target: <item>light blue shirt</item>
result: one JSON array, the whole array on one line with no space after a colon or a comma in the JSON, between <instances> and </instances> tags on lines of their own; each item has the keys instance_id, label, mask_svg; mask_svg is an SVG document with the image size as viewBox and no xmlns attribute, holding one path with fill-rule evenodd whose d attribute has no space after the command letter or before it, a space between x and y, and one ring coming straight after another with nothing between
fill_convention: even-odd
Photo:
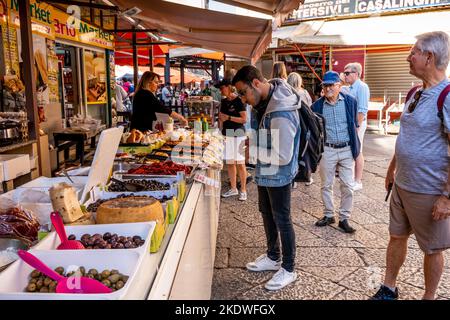
<instances>
[{"instance_id":1,"label":"light blue shirt","mask_svg":"<svg viewBox=\"0 0 450 320\"><path fill-rule=\"evenodd\" d=\"M348 130L347 118L346 114L345 101L343 96L340 93L338 99L335 105L332 105L325 99L323 107L323 115L325 119L326 133L326 143L338 144L345 143L350 141Z\"/></svg>"},{"instance_id":2,"label":"light blue shirt","mask_svg":"<svg viewBox=\"0 0 450 320\"><path fill-rule=\"evenodd\" d=\"M366 117L368 110L368 106L370 98L370 91L368 85L359 79L358 78L349 88L349 94L353 96L357 100L358 106L358 113L363 113Z\"/></svg>"},{"instance_id":3,"label":"light blue shirt","mask_svg":"<svg viewBox=\"0 0 450 320\"><path fill-rule=\"evenodd\" d=\"M446 79L435 86L424 90L415 109L411 114L408 110L408 105L414 101L414 97L412 97L405 103L405 107L400 120L400 130L396 142L395 154L396 158L396 173L395 182L401 188L410 192L435 195L440 195L445 194L447 187L448 172L450 165L450 151L446 134L450 132L450 93L446 99L443 108L444 122L437 116L438 110L437 101L440 94L450 82Z\"/></svg>"}]
</instances>

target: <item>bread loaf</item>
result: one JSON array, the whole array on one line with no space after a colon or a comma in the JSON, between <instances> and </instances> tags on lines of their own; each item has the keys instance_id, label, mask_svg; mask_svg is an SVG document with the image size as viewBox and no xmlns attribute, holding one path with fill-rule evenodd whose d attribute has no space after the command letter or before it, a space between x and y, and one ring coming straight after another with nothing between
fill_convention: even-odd
<instances>
[{"instance_id":1,"label":"bread loaf","mask_svg":"<svg viewBox=\"0 0 450 320\"><path fill-rule=\"evenodd\" d=\"M64 182L54 185L49 191L51 202L52 202L53 210L59 212L63 219L64 223L71 223L83 217L84 216L79 203L76 192L75 188Z\"/></svg>"},{"instance_id":2,"label":"bread loaf","mask_svg":"<svg viewBox=\"0 0 450 320\"><path fill-rule=\"evenodd\" d=\"M98 224L121 223L143 222L148 221L155 221L158 223L164 223L164 215L162 206L160 202L153 198L133 197L128 197L126 198L119 198L110 200L103 203L98 207L97 212L96 221Z\"/></svg>"}]
</instances>

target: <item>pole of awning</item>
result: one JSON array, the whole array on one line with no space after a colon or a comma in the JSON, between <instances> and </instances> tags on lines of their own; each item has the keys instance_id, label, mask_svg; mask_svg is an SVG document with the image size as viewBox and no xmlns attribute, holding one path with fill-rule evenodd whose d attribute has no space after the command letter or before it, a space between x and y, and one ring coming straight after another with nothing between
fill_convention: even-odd
<instances>
[{"instance_id":1,"label":"pole of awning","mask_svg":"<svg viewBox=\"0 0 450 320\"><path fill-rule=\"evenodd\" d=\"M329 51L329 70L331 71L333 69L332 54L332 46L330 46Z\"/></svg>"},{"instance_id":2,"label":"pole of awning","mask_svg":"<svg viewBox=\"0 0 450 320\"><path fill-rule=\"evenodd\" d=\"M322 46L322 75L324 75L326 71L326 50L325 46Z\"/></svg>"},{"instance_id":3,"label":"pole of awning","mask_svg":"<svg viewBox=\"0 0 450 320\"><path fill-rule=\"evenodd\" d=\"M40 176L42 172L42 160L40 148L39 124L37 102L36 87L35 68L34 70L35 63L33 47L31 22L30 9L30 0L18 0L20 24L20 31L22 51L23 69L23 76L24 84L26 89L25 92L27 116L30 121L29 126L29 135L30 139L37 139L39 171Z\"/></svg>"},{"instance_id":4,"label":"pole of awning","mask_svg":"<svg viewBox=\"0 0 450 320\"><path fill-rule=\"evenodd\" d=\"M133 73L134 79L134 85L136 89L138 82L138 59L137 55L136 38L136 32L133 32L132 35L133 56L133 63L134 75ZM133 29L135 28L134 26Z\"/></svg>"},{"instance_id":5,"label":"pole of awning","mask_svg":"<svg viewBox=\"0 0 450 320\"><path fill-rule=\"evenodd\" d=\"M165 56L165 70L164 74L165 84L170 83L170 58L169 53L166 53Z\"/></svg>"},{"instance_id":6,"label":"pole of awning","mask_svg":"<svg viewBox=\"0 0 450 320\"><path fill-rule=\"evenodd\" d=\"M152 45L150 46L149 47L149 65L150 71L154 72L153 65L153 45Z\"/></svg>"},{"instance_id":7,"label":"pole of awning","mask_svg":"<svg viewBox=\"0 0 450 320\"><path fill-rule=\"evenodd\" d=\"M184 59L182 59L180 65L180 89L184 89L185 79L185 63Z\"/></svg>"}]
</instances>

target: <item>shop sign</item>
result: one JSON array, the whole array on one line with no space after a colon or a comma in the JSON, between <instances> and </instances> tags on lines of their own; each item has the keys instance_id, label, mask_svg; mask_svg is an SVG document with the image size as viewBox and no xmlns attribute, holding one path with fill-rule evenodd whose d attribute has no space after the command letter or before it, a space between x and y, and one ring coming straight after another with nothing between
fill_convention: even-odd
<instances>
[{"instance_id":1,"label":"shop sign","mask_svg":"<svg viewBox=\"0 0 450 320\"><path fill-rule=\"evenodd\" d=\"M30 11L32 32L41 34L45 36L50 38L54 38L54 35L52 23L52 7L45 3L39 2L39 3L35 0L30 0ZM18 0L10 0L9 4L11 21L13 21L13 24L18 27L20 26L20 20L18 12Z\"/></svg>"},{"instance_id":2,"label":"shop sign","mask_svg":"<svg viewBox=\"0 0 450 320\"><path fill-rule=\"evenodd\" d=\"M431 7L450 5L450 0L305 0L304 4L300 6L298 10L294 11L292 20L304 20L355 15L361 15L374 14L393 11L397 11Z\"/></svg>"},{"instance_id":3,"label":"shop sign","mask_svg":"<svg viewBox=\"0 0 450 320\"><path fill-rule=\"evenodd\" d=\"M58 10L54 9L53 16L55 33L57 37L70 40L92 45L99 47L110 49L114 49L114 35L104 31Z\"/></svg>"}]
</instances>

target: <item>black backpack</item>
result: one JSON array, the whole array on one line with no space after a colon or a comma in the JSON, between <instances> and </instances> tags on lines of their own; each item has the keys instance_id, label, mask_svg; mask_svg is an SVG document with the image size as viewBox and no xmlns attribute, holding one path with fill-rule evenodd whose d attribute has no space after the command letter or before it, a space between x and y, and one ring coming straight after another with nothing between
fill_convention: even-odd
<instances>
[{"instance_id":1,"label":"black backpack","mask_svg":"<svg viewBox=\"0 0 450 320\"><path fill-rule=\"evenodd\" d=\"M303 101L301 101L301 108L298 109L300 121L301 132L298 157L299 169L294 181L301 182L309 182L309 173L315 173L324 151L324 146L326 137L325 124L325 118L320 114L313 112L309 106Z\"/></svg>"}]
</instances>

